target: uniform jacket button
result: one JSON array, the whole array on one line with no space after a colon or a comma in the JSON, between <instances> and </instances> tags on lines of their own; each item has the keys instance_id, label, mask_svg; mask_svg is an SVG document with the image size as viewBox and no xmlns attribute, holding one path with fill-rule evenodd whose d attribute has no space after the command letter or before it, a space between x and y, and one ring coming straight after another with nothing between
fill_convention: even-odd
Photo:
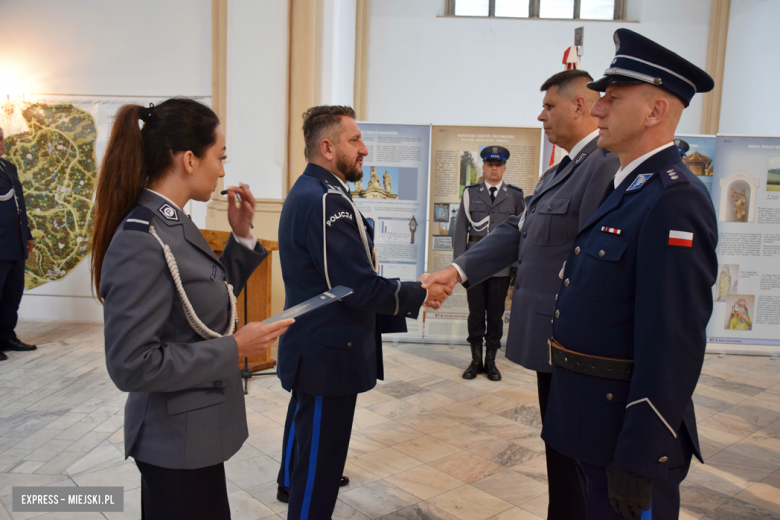
<instances>
[{"instance_id":1,"label":"uniform jacket button","mask_svg":"<svg viewBox=\"0 0 780 520\"><path fill-rule=\"evenodd\" d=\"M347 346L350 347L352 347L352 342L348 342Z\"/></svg>"},{"instance_id":2,"label":"uniform jacket button","mask_svg":"<svg viewBox=\"0 0 780 520\"><path fill-rule=\"evenodd\" d=\"M599 252L599 256L602 257L605 255L605 251L604 250L600 250Z\"/></svg>"},{"instance_id":3,"label":"uniform jacket button","mask_svg":"<svg viewBox=\"0 0 780 520\"><path fill-rule=\"evenodd\" d=\"M668 461L668 457L666 456L662 456L662 457L658 459L659 464L660 463L664 463Z\"/></svg>"},{"instance_id":4,"label":"uniform jacket button","mask_svg":"<svg viewBox=\"0 0 780 520\"><path fill-rule=\"evenodd\" d=\"M523 238L526 238L527 236L527 232L524 232L523 234Z\"/></svg>"},{"instance_id":5,"label":"uniform jacket button","mask_svg":"<svg viewBox=\"0 0 780 520\"><path fill-rule=\"evenodd\" d=\"M564 284L567 288L568 287L570 282L569 278L566 278L564 282Z\"/></svg>"},{"instance_id":6,"label":"uniform jacket button","mask_svg":"<svg viewBox=\"0 0 780 520\"><path fill-rule=\"evenodd\" d=\"M560 314L560 312L561 311L557 310L555 312L555 317L558 318L559 318Z\"/></svg>"},{"instance_id":7,"label":"uniform jacket button","mask_svg":"<svg viewBox=\"0 0 780 520\"><path fill-rule=\"evenodd\" d=\"M575 251L575 255L578 255L579 254L581 249L579 248L581 247L577 246L574 251Z\"/></svg>"},{"instance_id":8,"label":"uniform jacket button","mask_svg":"<svg viewBox=\"0 0 780 520\"><path fill-rule=\"evenodd\" d=\"M607 400L613 400L613 394L611 393L607 393L606 396Z\"/></svg>"},{"instance_id":9,"label":"uniform jacket button","mask_svg":"<svg viewBox=\"0 0 780 520\"><path fill-rule=\"evenodd\" d=\"M552 210L552 205L549 205L547 209L548 209L548 211Z\"/></svg>"}]
</instances>

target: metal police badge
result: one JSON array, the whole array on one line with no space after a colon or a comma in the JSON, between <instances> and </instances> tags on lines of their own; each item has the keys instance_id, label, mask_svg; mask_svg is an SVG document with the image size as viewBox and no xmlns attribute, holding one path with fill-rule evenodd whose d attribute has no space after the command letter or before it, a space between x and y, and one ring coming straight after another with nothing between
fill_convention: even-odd
<instances>
[{"instance_id":1,"label":"metal police badge","mask_svg":"<svg viewBox=\"0 0 780 520\"><path fill-rule=\"evenodd\" d=\"M163 216L165 218L168 220L178 221L179 220L177 212L174 208L169 205L170 204L164 203L158 210Z\"/></svg>"}]
</instances>

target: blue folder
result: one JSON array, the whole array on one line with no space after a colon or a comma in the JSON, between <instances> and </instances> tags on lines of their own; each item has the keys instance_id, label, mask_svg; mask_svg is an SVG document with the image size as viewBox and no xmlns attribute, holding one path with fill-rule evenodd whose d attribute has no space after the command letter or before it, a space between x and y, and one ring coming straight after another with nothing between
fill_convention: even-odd
<instances>
[{"instance_id":1,"label":"blue folder","mask_svg":"<svg viewBox=\"0 0 780 520\"><path fill-rule=\"evenodd\" d=\"M353 289L343 286L337 286L332 289L303 302L288 309L263 321L269 324L285 319L296 318L307 313L327 305L353 293Z\"/></svg>"}]
</instances>

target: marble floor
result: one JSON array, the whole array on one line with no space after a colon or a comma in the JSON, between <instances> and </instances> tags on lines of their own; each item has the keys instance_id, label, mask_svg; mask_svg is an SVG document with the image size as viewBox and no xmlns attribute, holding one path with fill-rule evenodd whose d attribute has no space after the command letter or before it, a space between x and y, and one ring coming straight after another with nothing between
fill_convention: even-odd
<instances>
[{"instance_id":1,"label":"marble floor","mask_svg":"<svg viewBox=\"0 0 780 520\"><path fill-rule=\"evenodd\" d=\"M465 346L402 344L396 347L385 345L386 381L359 398L346 473L352 482L341 491L333 519L436 520L537 520L546 516L546 476L534 374L499 357L503 380L495 384L482 377L468 382L459 377L469 357ZM28 353L8 352L9 360L0 363L0 519L140 519L140 476L133 463L123 458L123 395L111 382L105 369L101 326L80 324L24 322L16 329L22 339L39 344L39 350ZM733 520L780 519L780 362L761 357L708 355L695 396L700 436L707 464L694 463L682 490L682 519ZM276 482L288 395L273 376L252 380L246 401L250 435L242 450L226 463L230 503L234 520L286 518L286 505L275 500ZM11 511L11 487L39 485L78 486L108 485L124 487L124 513L15 513Z\"/></svg>"}]
</instances>

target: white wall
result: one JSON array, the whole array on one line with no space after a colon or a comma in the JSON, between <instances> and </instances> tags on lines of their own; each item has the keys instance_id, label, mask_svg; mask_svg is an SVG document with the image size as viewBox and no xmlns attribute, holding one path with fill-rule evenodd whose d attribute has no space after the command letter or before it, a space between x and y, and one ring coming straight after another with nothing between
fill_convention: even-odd
<instances>
[{"instance_id":1,"label":"white wall","mask_svg":"<svg viewBox=\"0 0 780 520\"><path fill-rule=\"evenodd\" d=\"M778 87L780 83L780 69L777 65L777 28L780 21L780 3L776 0L732 0L731 4L720 120L720 132L730 134L767 135L780 136L780 106L778 102Z\"/></svg>"},{"instance_id":2,"label":"white wall","mask_svg":"<svg viewBox=\"0 0 780 520\"><path fill-rule=\"evenodd\" d=\"M131 2L109 2L101 0L4 0L0 4L0 19L3 23L0 39L0 90L32 84L35 93L47 94L47 98L69 100L68 94L82 94L81 99L116 102L116 95L141 101L177 95L203 97L210 103L211 85L211 0L135 0ZM102 322L102 307L91 297L88 257L62 281L49 283L25 294L20 309L20 318L27 319ZM205 209L195 206L193 210L195 221L205 218Z\"/></svg>"},{"instance_id":3,"label":"white wall","mask_svg":"<svg viewBox=\"0 0 780 520\"><path fill-rule=\"evenodd\" d=\"M706 65L711 0L629 0L629 15L638 19L639 23L460 18L443 17L445 0L395 0L371 2L368 99L368 120L382 122L517 126L539 125L536 118L541 108L542 95L538 90L545 79L564 68L561 62L565 49L573 43L574 27L585 26L583 66L597 79L609 65L614 53L612 34L617 28L625 27L638 32L668 47L701 67ZM684 133L700 133L701 99L695 99L685 112L678 130Z\"/></svg>"},{"instance_id":4,"label":"white wall","mask_svg":"<svg viewBox=\"0 0 780 520\"><path fill-rule=\"evenodd\" d=\"M242 182L249 184L256 198L281 199L283 188L283 171L286 149L285 121L287 102L288 4L283 0L264 2L253 0L231 0L228 4L227 93L226 137L229 162L226 166L225 186Z\"/></svg>"},{"instance_id":5,"label":"white wall","mask_svg":"<svg viewBox=\"0 0 780 520\"><path fill-rule=\"evenodd\" d=\"M322 65L322 79L321 102L325 104L353 105L354 97L355 36L356 20L356 0L323 0Z\"/></svg>"}]
</instances>

